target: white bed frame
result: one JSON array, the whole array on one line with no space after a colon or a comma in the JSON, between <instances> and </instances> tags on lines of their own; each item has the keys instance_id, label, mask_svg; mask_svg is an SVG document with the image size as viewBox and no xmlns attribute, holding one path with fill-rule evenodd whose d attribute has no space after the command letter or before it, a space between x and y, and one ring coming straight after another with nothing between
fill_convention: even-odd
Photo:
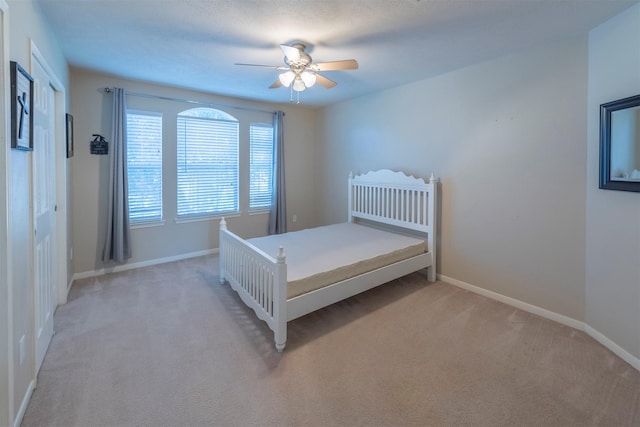
<instances>
[{"instance_id":1,"label":"white bed frame","mask_svg":"<svg viewBox=\"0 0 640 427\"><path fill-rule=\"evenodd\" d=\"M277 257L265 253L228 230L225 219L220 221L220 284L228 282L239 295L245 304L254 310L258 318L266 322L274 332L275 346L280 353L286 346L287 322L324 307L418 270L427 268L427 279L432 282L436 279L436 255L435 236L437 189L436 180L432 174L428 184L421 179L388 170L380 170L353 177L350 173L348 189L349 223L358 218L388 226L394 226L425 238L427 245L427 252L295 297L287 299L287 267L284 248L280 247Z\"/></svg>"}]
</instances>

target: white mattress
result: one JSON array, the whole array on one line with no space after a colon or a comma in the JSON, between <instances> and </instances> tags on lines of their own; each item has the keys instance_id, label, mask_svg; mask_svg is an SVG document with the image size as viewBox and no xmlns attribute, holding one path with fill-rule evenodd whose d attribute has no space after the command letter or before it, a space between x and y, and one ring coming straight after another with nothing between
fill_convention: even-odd
<instances>
[{"instance_id":1,"label":"white mattress","mask_svg":"<svg viewBox=\"0 0 640 427\"><path fill-rule=\"evenodd\" d=\"M287 267L288 290L287 298L291 298L302 294L411 257L424 253L427 245L424 240L392 233L353 223L342 223L276 235L247 239L250 243L270 255L276 257L280 246L284 247Z\"/></svg>"}]
</instances>

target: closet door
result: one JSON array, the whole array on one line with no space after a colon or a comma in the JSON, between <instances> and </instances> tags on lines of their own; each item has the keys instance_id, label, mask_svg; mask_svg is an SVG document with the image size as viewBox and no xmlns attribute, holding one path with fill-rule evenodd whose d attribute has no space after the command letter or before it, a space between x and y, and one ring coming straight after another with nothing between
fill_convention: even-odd
<instances>
[{"instance_id":1,"label":"closet door","mask_svg":"<svg viewBox=\"0 0 640 427\"><path fill-rule=\"evenodd\" d=\"M55 310L57 290L56 283L56 211L55 184L56 180L55 169L55 120L54 91L50 84L48 74L37 60L33 60L31 73L34 80L34 133L33 172L34 244L34 288L35 332L35 366L37 375L53 335L53 315Z\"/></svg>"}]
</instances>

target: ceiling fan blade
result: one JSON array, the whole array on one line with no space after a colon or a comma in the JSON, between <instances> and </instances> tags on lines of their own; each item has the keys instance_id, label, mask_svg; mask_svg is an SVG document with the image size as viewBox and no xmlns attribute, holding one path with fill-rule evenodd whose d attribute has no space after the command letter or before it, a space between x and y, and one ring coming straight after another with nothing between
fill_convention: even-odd
<instances>
[{"instance_id":1,"label":"ceiling fan blade","mask_svg":"<svg viewBox=\"0 0 640 427\"><path fill-rule=\"evenodd\" d=\"M254 64L240 63L236 63L233 65L246 66L257 67L270 68L280 70L289 70L289 67L279 66L268 65Z\"/></svg>"},{"instance_id":2,"label":"ceiling fan blade","mask_svg":"<svg viewBox=\"0 0 640 427\"><path fill-rule=\"evenodd\" d=\"M321 71L344 70L353 70L358 69L358 64L356 60L352 59L348 60L345 60L326 62L312 64L309 68L315 71Z\"/></svg>"},{"instance_id":3,"label":"ceiling fan blade","mask_svg":"<svg viewBox=\"0 0 640 427\"><path fill-rule=\"evenodd\" d=\"M269 89L273 89L277 88L282 87L282 84L278 78L270 87L269 85Z\"/></svg>"},{"instance_id":4,"label":"ceiling fan blade","mask_svg":"<svg viewBox=\"0 0 640 427\"><path fill-rule=\"evenodd\" d=\"M282 50L288 61L289 62L296 62L300 60L300 52L298 48L282 44L280 46Z\"/></svg>"},{"instance_id":5,"label":"ceiling fan blade","mask_svg":"<svg viewBox=\"0 0 640 427\"><path fill-rule=\"evenodd\" d=\"M336 86L338 84L337 83L319 74L316 74L316 82L328 89L329 89Z\"/></svg>"}]
</instances>

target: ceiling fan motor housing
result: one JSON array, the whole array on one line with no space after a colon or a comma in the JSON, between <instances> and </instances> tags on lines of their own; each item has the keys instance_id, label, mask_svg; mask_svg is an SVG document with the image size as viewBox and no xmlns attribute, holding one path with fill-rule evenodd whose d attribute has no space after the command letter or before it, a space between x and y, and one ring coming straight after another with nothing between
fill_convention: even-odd
<instances>
[{"instance_id":1,"label":"ceiling fan motor housing","mask_svg":"<svg viewBox=\"0 0 640 427\"><path fill-rule=\"evenodd\" d=\"M284 62L287 66L291 67L294 72L299 73L303 71L308 65L312 63L312 59L310 55L305 52L306 45L299 43L297 43L290 46L298 50L299 54L297 59L292 59L286 56L284 58Z\"/></svg>"}]
</instances>

